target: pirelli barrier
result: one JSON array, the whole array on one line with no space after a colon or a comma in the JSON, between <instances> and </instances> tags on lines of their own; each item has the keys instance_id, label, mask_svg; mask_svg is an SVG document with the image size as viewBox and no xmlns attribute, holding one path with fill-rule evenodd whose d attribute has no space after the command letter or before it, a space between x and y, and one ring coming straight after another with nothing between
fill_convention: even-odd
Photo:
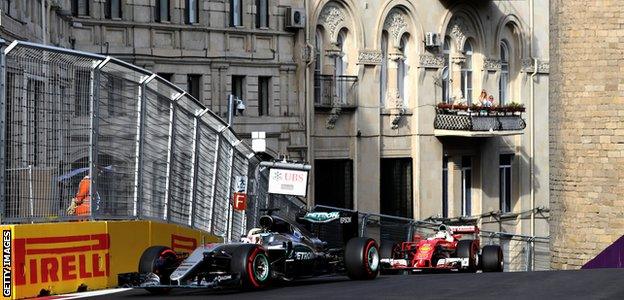
<instances>
[{"instance_id":1,"label":"pirelli barrier","mask_svg":"<svg viewBox=\"0 0 624 300\"><path fill-rule=\"evenodd\" d=\"M139 258L143 250L150 246L157 245L171 246L175 251L190 252L203 242L207 243L221 241L220 237L209 235L187 227L150 221L90 221L40 224L0 225L2 232L3 259L2 294L5 299L18 299L88 290L117 287L117 274L137 271Z\"/></svg>"}]
</instances>

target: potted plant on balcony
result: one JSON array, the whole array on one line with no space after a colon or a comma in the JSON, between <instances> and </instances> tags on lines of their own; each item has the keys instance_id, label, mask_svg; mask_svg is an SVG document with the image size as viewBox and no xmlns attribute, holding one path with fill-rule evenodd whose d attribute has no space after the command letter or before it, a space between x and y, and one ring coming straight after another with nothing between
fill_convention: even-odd
<instances>
[{"instance_id":1,"label":"potted plant on balcony","mask_svg":"<svg viewBox=\"0 0 624 300\"><path fill-rule=\"evenodd\" d=\"M506 112L510 113L513 115L519 115L523 112L525 112L525 109L524 104L522 104L515 102L511 102L511 103L507 105L506 110L507 108Z\"/></svg>"}]
</instances>

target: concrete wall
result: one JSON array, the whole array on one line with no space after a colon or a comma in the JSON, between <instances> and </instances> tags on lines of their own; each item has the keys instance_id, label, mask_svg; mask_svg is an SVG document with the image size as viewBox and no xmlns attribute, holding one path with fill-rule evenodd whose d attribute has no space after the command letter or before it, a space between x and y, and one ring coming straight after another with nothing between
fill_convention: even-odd
<instances>
[{"instance_id":1,"label":"concrete wall","mask_svg":"<svg viewBox=\"0 0 624 300\"><path fill-rule=\"evenodd\" d=\"M267 151L271 156L287 155L293 159L306 159L305 110L303 82L302 62L304 34L303 30L289 30L284 25L286 7L303 8L303 0L269 0L269 28L257 28L255 23L256 11L255 1L243 1L243 26L230 27L230 1L218 0L200 1L198 23L189 24L185 22L185 0L170 0L170 21L155 22L155 0L134 0L122 1L122 18L105 19L105 1L89 0L89 15L72 16L71 0L55 1L45 0L46 22L41 22L41 9L35 1L12 1L8 11L8 1L2 1L3 11L0 36L10 41L14 39L28 40L114 56L158 73L173 73L172 82L187 90L187 74L201 74L200 102L226 119L227 97L232 92L231 79L233 75L245 76L243 97L247 107L243 115L234 119L234 129L245 139L251 138L251 131L267 131ZM269 115L258 116L258 76L271 76L269 99Z\"/></svg>"}]
</instances>

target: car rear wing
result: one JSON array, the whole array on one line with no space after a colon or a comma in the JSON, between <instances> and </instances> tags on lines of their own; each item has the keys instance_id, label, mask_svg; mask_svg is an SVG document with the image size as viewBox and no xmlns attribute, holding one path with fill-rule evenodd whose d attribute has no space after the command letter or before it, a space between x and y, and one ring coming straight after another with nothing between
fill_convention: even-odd
<instances>
[{"instance_id":1,"label":"car rear wing","mask_svg":"<svg viewBox=\"0 0 624 300\"><path fill-rule=\"evenodd\" d=\"M449 226L449 228L453 233L458 234L478 234L480 231L478 227L479 226L462 225L464 226Z\"/></svg>"}]
</instances>

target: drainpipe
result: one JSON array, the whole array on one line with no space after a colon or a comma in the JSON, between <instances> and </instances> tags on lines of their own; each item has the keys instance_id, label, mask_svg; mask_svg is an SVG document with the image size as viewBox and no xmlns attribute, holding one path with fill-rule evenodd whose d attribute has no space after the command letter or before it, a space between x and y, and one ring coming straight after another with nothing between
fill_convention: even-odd
<instances>
[{"instance_id":1,"label":"drainpipe","mask_svg":"<svg viewBox=\"0 0 624 300\"><path fill-rule=\"evenodd\" d=\"M534 170L535 166L534 158L535 150L535 130L534 126L535 110L535 77L538 72L538 59L534 55L533 51L534 33L534 0L530 0L530 57L533 61L534 69L533 73L531 74L530 103L531 110L530 115L530 126L531 130L530 147L530 187L531 209L532 209L531 216L531 222L530 226L531 230L531 236L535 236L535 194L534 190L535 184Z\"/></svg>"},{"instance_id":2,"label":"drainpipe","mask_svg":"<svg viewBox=\"0 0 624 300\"><path fill-rule=\"evenodd\" d=\"M47 16L45 7L46 5L46 0L42 0L41 3L41 22L42 38L42 42L45 46L47 43L47 36L46 38L47 30L47 26L46 21L47 23L46 16Z\"/></svg>"},{"instance_id":3,"label":"drainpipe","mask_svg":"<svg viewBox=\"0 0 624 300\"><path fill-rule=\"evenodd\" d=\"M304 72L304 85L305 119L306 141L307 147L306 156L307 162L311 165L313 165L312 159L311 134L311 130L312 114L309 96L309 77L310 67L314 61L312 58L313 51L309 51L310 61L306 63L306 66ZM305 14L306 14L304 31L305 37L305 41L306 47L311 50L315 48L310 44L310 34L309 29L310 25L309 16L309 0L304 0ZM314 183L314 172L313 168L310 172L311 180L308 182ZM307 204L309 208L311 206L310 199L310 194L314 195L313 194L313 189L308 195Z\"/></svg>"}]
</instances>

